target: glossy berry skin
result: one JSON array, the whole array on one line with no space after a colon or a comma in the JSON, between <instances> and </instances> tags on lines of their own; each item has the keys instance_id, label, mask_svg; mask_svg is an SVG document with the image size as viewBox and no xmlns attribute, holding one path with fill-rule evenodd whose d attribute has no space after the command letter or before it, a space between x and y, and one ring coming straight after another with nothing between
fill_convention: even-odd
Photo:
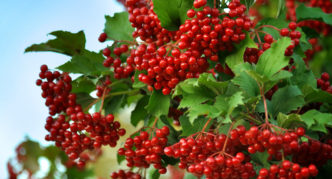
<instances>
[{"instance_id":1,"label":"glossy berry skin","mask_svg":"<svg viewBox=\"0 0 332 179\"><path fill-rule=\"evenodd\" d=\"M99 42L105 42L107 38L107 34L105 33L101 33L98 39Z\"/></svg>"}]
</instances>

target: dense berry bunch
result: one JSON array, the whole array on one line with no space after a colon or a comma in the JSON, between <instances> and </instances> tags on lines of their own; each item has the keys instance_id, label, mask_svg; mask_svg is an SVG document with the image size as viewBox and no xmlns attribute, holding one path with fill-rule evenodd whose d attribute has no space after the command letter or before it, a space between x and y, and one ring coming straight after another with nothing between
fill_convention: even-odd
<instances>
[{"instance_id":1,"label":"dense berry bunch","mask_svg":"<svg viewBox=\"0 0 332 179\"><path fill-rule=\"evenodd\" d=\"M242 153L237 151L244 147L240 143L228 138L225 134L217 135L210 133L204 134L198 134L196 138L190 137L181 139L180 142L168 147L164 149L165 154L171 157L178 158L180 159L179 168L186 169L190 172L198 176L206 175L207 178L249 178L255 176L255 172L253 169L253 165L249 162L249 158Z\"/></svg>"},{"instance_id":2,"label":"dense berry bunch","mask_svg":"<svg viewBox=\"0 0 332 179\"><path fill-rule=\"evenodd\" d=\"M75 108L68 108L66 112L68 116L67 120L65 115L60 115L56 118L48 117L46 123L45 127L49 132L51 134L46 135L45 139L48 141L55 141L56 146L60 147L68 156L72 160L76 160L84 150L89 149L97 149L101 147L101 145L108 145L112 147L115 147L120 136L122 136L125 134L125 130L120 128L120 122L114 121L114 117L111 113L105 117L99 113L95 113L92 115L88 114L84 114L79 106ZM79 160L78 165L84 166L84 160ZM88 135L84 134L86 131Z\"/></svg>"},{"instance_id":3,"label":"dense berry bunch","mask_svg":"<svg viewBox=\"0 0 332 179\"><path fill-rule=\"evenodd\" d=\"M56 71L52 73L48 69L46 65L42 65L41 68L40 79L37 80L37 85L41 87L43 91L42 96L47 99L45 104L49 107L51 116L47 117L45 128L50 133L44 138L48 141L54 141L57 146L64 150L71 160L76 160L84 150L89 149L99 148L103 145L109 145L112 147L116 146L117 140L125 134L125 129L120 129L120 123L114 120L114 116L111 114L104 116L99 113L89 114L85 114L80 104L76 104L76 95L70 92L72 87L71 84L71 79L69 75L65 73L62 74ZM84 166L85 164L84 160L79 160L77 164L80 166ZM57 117L52 117L57 114L59 114ZM41 81L44 79L48 81ZM88 135L84 134L86 131Z\"/></svg>"},{"instance_id":4,"label":"dense berry bunch","mask_svg":"<svg viewBox=\"0 0 332 179\"><path fill-rule=\"evenodd\" d=\"M121 59L121 55L128 52L130 50L129 49L128 45L124 44L117 44L117 42L115 42L113 51L111 51L109 47L108 47L103 50L103 54L106 58L103 63L104 66L108 68L113 68L114 73L114 77L117 79L126 78L133 74L134 68L130 65L128 65L124 63L122 63Z\"/></svg>"},{"instance_id":5,"label":"dense berry bunch","mask_svg":"<svg viewBox=\"0 0 332 179\"><path fill-rule=\"evenodd\" d=\"M70 92L72 88L71 83L71 77L66 73L61 73L57 71L52 72L47 69L49 68L45 65L42 65L40 69L42 70L39 74L40 80L39 78L36 82L37 86L40 86L43 92L42 93L42 97L45 98L45 104L49 109L49 114L53 116L60 113L65 111L68 107L74 107L76 104L76 98L75 94L71 94Z\"/></svg>"},{"instance_id":6,"label":"dense berry bunch","mask_svg":"<svg viewBox=\"0 0 332 179\"><path fill-rule=\"evenodd\" d=\"M317 87L321 88L323 90L328 92L332 94L332 87L329 80L330 78L329 74L325 72L325 74L324 72L321 76L321 78L317 79Z\"/></svg>"},{"instance_id":7,"label":"dense berry bunch","mask_svg":"<svg viewBox=\"0 0 332 179\"><path fill-rule=\"evenodd\" d=\"M319 173L315 165L310 165L307 167L302 167L298 164L297 163L293 163L287 160L285 160L279 165L274 165L276 164L271 165L269 170L264 168L259 171L259 175L256 179L278 179L285 178L304 179L315 176Z\"/></svg>"},{"instance_id":8,"label":"dense berry bunch","mask_svg":"<svg viewBox=\"0 0 332 179\"><path fill-rule=\"evenodd\" d=\"M120 170L116 172L114 172L109 176L113 179L140 179L142 178L140 174L132 172L133 171L128 171Z\"/></svg>"},{"instance_id":9,"label":"dense berry bunch","mask_svg":"<svg viewBox=\"0 0 332 179\"><path fill-rule=\"evenodd\" d=\"M171 41L173 36L172 33L165 29L161 27L160 21L155 13L154 14L152 1L144 0L127 0L126 3L127 8L130 15L129 16L129 20L132 24L132 25L135 29L136 30L132 33L134 38L138 37L142 40L148 43L156 42L156 45L160 46Z\"/></svg>"},{"instance_id":10,"label":"dense berry bunch","mask_svg":"<svg viewBox=\"0 0 332 179\"><path fill-rule=\"evenodd\" d=\"M125 143L124 148L120 148L118 152L120 156L121 155L126 157L127 165L129 167L133 167L148 168L152 163L154 168L158 169L159 173L162 174L166 173L166 168L162 164L162 155L164 155L164 148L166 147L168 139L167 138L170 132L168 127L164 125L164 127L155 131L155 136L150 139L150 135L147 131L142 131L139 135L132 138L128 138Z\"/></svg>"},{"instance_id":11,"label":"dense berry bunch","mask_svg":"<svg viewBox=\"0 0 332 179\"><path fill-rule=\"evenodd\" d=\"M281 149L285 155L286 154L291 153L297 151L299 144L299 137L304 135L304 128L298 128L295 132L291 132L279 133L272 132L268 129L262 130L255 126L252 126L248 131L238 133L244 129L240 128L234 129L231 131L231 135L234 139L238 138L243 145L248 145L248 152L252 154L258 152L263 152L266 150L269 154L272 158L272 156L279 160L281 159Z\"/></svg>"},{"instance_id":12,"label":"dense berry bunch","mask_svg":"<svg viewBox=\"0 0 332 179\"><path fill-rule=\"evenodd\" d=\"M327 161L332 159L332 145L327 143L322 143L318 141L314 140L310 140L307 142L302 142L299 146L298 150L296 152L292 153L292 161L300 164L301 165L307 166L310 164L315 164L316 166L320 166L325 165Z\"/></svg>"}]
</instances>

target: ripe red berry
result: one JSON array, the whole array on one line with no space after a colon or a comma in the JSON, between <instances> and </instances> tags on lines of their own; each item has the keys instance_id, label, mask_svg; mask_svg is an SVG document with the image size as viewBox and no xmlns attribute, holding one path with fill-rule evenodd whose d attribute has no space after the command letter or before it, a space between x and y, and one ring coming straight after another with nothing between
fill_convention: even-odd
<instances>
[{"instance_id":1,"label":"ripe red berry","mask_svg":"<svg viewBox=\"0 0 332 179\"><path fill-rule=\"evenodd\" d=\"M101 42L105 42L107 38L107 34L105 33L101 33L98 39L100 43Z\"/></svg>"},{"instance_id":2,"label":"ripe red berry","mask_svg":"<svg viewBox=\"0 0 332 179\"><path fill-rule=\"evenodd\" d=\"M326 72L325 72L321 75L321 79L325 81L328 81L330 78L329 74Z\"/></svg>"}]
</instances>

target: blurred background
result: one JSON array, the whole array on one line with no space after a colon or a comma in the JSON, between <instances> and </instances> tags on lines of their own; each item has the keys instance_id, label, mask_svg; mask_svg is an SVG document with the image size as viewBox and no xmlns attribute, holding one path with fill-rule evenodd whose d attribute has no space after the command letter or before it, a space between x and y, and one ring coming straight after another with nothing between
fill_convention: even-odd
<instances>
[{"instance_id":1,"label":"blurred background","mask_svg":"<svg viewBox=\"0 0 332 179\"><path fill-rule=\"evenodd\" d=\"M35 84L41 64L47 64L50 68L54 68L62 64L70 58L59 54L45 52L43 53L28 53L24 54L24 49L32 44L44 42L53 37L46 35L54 30L63 30L73 32L84 30L86 37L86 48L95 51L102 49L105 45L99 43L97 39L100 33L103 31L105 22L104 15L111 15L115 12L123 11L123 7L114 0L98 0L94 1L88 0L59 0L55 1L49 0L1 0L0 3L0 72L0 116L1 114L0 137L1 144L0 151L0 178L7 178L6 164L9 158L15 156L15 149L17 145L27 137L37 141L44 145L50 145L43 139L46 133L44 127L45 119L48 115L48 111L40 95L41 91Z\"/></svg>"}]
</instances>

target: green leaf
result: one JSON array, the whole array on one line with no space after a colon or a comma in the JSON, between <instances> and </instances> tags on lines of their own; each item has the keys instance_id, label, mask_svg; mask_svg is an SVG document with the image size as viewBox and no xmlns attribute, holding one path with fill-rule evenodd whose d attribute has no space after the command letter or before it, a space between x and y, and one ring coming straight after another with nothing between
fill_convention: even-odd
<instances>
[{"instance_id":1,"label":"green leaf","mask_svg":"<svg viewBox=\"0 0 332 179\"><path fill-rule=\"evenodd\" d=\"M207 122L210 119L205 117L200 118L196 118L192 124L187 117L183 115L179 118L182 129L182 132L181 136L189 136L193 134L202 130L204 126ZM206 128L207 129L209 129L209 126L211 126L213 122L210 122Z\"/></svg>"},{"instance_id":2,"label":"green leaf","mask_svg":"<svg viewBox=\"0 0 332 179\"><path fill-rule=\"evenodd\" d=\"M147 110L146 111L145 107L148 103L149 101L149 97L147 96L145 96L139 100L136 105L135 109L132 111L131 116L131 124L135 126L137 126L137 125L140 121L145 120L148 115Z\"/></svg>"},{"instance_id":3,"label":"green leaf","mask_svg":"<svg viewBox=\"0 0 332 179\"><path fill-rule=\"evenodd\" d=\"M237 65L234 71L236 76L232 79L232 82L240 87L248 97L252 97L257 96L260 94L259 87L255 79L250 76L246 71L246 70L251 68L250 64L249 63L245 63L243 64Z\"/></svg>"},{"instance_id":4,"label":"green leaf","mask_svg":"<svg viewBox=\"0 0 332 179\"><path fill-rule=\"evenodd\" d=\"M69 167L71 168L67 168L66 172L67 178L78 178L82 179L89 178L95 175L94 174L94 173L92 169L82 170L77 169L77 167Z\"/></svg>"},{"instance_id":5,"label":"green leaf","mask_svg":"<svg viewBox=\"0 0 332 179\"><path fill-rule=\"evenodd\" d=\"M96 89L96 86L92 80L85 76L82 76L72 81L72 91L70 92L75 93L90 93Z\"/></svg>"},{"instance_id":6,"label":"green leaf","mask_svg":"<svg viewBox=\"0 0 332 179\"><path fill-rule=\"evenodd\" d=\"M56 68L62 71L72 73L76 73L88 75L100 75L100 74L109 72L109 69L103 66L103 63L104 59L101 54L98 54L94 52L86 51L86 50L80 55L74 55L70 61Z\"/></svg>"},{"instance_id":7,"label":"green leaf","mask_svg":"<svg viewBox=\"0 0 332 179\"><path fill-rule=\"evenodd\" d=\"M321 8L316 8L305 6L304 4L300 4L297 8L296 10L296 14L298 22L305 20L318 20L330 25L332 25L332 14L328 14L324 12L323 12Z\"/></svg>"},{"instance_id":8,"label":"green leaf","mask_svg":"<svg viewBox=\"0 0 332 179\"><path fill-rule=\"evenodd\" d=\"M86 41L84 32L82 31L77 32L79 33L74 33L63 31L55 31L50 33L50 35L52 35L56 37L55 39L50 40L45 43L37 44L35 44L25 49L25 52L30 52L47 51L59 53L71 56L79 54L85 49L85 45Z\"/></svg>"},{"instance_id":9,"label":"green leaf","mask_svg":"<svg viewBox=\"0 0 332 179\"><path fill-rule=\"evenodd\" d=\"M292 111L297 109L298 107L302 107L305 103L303 95L300 89L296 86L286 86L286 87L278 89L272 97L271 104L272 111L269 112L273 115L271 116L275 116L280 112L286 114L287 114Z\"/></svg>"},{"instance_id":10,"label":"green leaf","mask_svg":"<svg viewBox=\"0 0 332 179\"><path fill-rule=\"evenodd\" d=\"M117 163L120 165L122 162L123 161L125 160L125 156L119 155L117 152Z\"/></svg>"},{"instance_id":11,"label":"green leaf","mask_svg":"<svg viewBox=\"0 0 332 179\"><path fill-rule=\"evenodd\" d=\"M251 154L251 157L252 159L256 164L262 166L260 167L269 168L270 166L270 165L268 161L270 160L268 160L269 154L268 155L267 151L263 152L256 152L255 154Z\"/></svg>"},{"instance_id":12,"label":"green leaf","mask_svg":"<svg viewBox=\"0 0 332 179\"><path fill-rule=\"evenodd\" d=\"M276 73L289 64L289 58L284 55L286 49L290 44L291 46L291 40L288 38L281 38L281 39L277 41L278 42L272 44L271 48L265 51L260 57L256 69L258 73L269 78Z\"/></svg>"},{"instance_id":13,"label":"green leaf","mask_svg":"<svg viewBox=\"0 0 332 179\"><path fill-rule=\"evenodd\" d=\"M105 16L106 22L104 31L111 40L124 40L133 41L132 33L134 32L134 28L131 25L128 19L129 19L128 16L129 16L128 12L122 12L120 13L115 13L113 17L107 16Z\"/></svg>"},{"instance_id":14,"label":"green leaf","mask_svg":"<svg viewBox=\"0 0 332 179\"><path fill-rule=\"evenodd\" d=\"M106 115L109 114L113 114L118 112L120 108L124 106L125 103L126 105L126 95L117 95L119 96L114 96L110 98L105 99L105 107L104 105Z\"/></svg>"},{"instance_id":15,"label":"green leaf","mask_svg":"<svg viewBox=\"0 0 332 179\"><path fill-rule=\"evenodd\" d=\"M161 23L161 26L166 29L169 30L173 31L178 30L179 26L184 23L184 22L187 18L187 14L186 16L187 11L193 7L193 0L152 0L154 8L153 9Z\"/></svg>"},{"instance_id":16,"label":"green leaf","mask_svg":"<svg viewBox=\"0 0 332 179\"><path fill-rule=\"evenodd\" d=\"M332 127L332 114L328 113L322 113L316 110L310 110L301 116L301 117L303 121L307 126L310 129L314 131L319 131L325 133L327 133L327 131L326 127Z\"/></svg>"},{"instance_id":17,"label":"green leaf","mask_svg":"<svg viewBox=\"0 0 332 179\"><path fill-rule=\"evenodd\" d=\"M199 86L203 86L209 89L216 94L220 94L224 93L228 85L228 82L221 82L216 80L214 76L210 73L203 73L202 75L201 73L197 81Z\"/></svg>"},{"instance_id":18,"label":"green leaf","mask_svg":"<svg viewBox=\"0 0 332 179\"><path fill-rule=\"evenodd\" d=\"M194 120L200 116L205 115L207 115L207 117L213 117L211 118L217 117L217 116L219 113L218 109L212 105L206 104L194 104L196 105L192 105L192 106L188 111L189 120L192 124L194 121Z\"/></svg>"},{"instance_id":19,"label":"green leaf","mask_svg":"<svg viewBox=\"0 0 332 179\"><path fill-rule=\"evenodd\" d=\"M151 96L150 97L148 104L145 108L148 112L148 113L153 115L157 117L159 117L162 115L167 115L168 113L169 108L170 104L170 96L168 95L163 95L160 90L158 91L154 90Z\"/></svg>"},{"instance_id":20,"label":"green leaf","mask_svg":"<svg viewBox=\"0 0 332 179\"><path fill-rule=\"evenodd\" d=\"M160 174L157 169L153 168L151 168L147 171L149 171L149 175L147 176L150 176L146 178L150 179L159 179L160 175Z\"/></svg>"},{"instance_id":21,"label":"green leaf","mask_svg":"<svg viewBox=\"0 0 332 179\"><path fill-rule=\"evenodd\" d=\"M80 104L84 110L87 107L97 99L91 97L88 93L76 93L76 100L77 104Z\"/></svg>"},{"instance_id":22,"label":"green leaf","mask_svg":"<svg viewBox=\"0 0 332 179\"><path fill-rule=\"evenodd\" d=\"M302 87L302 90L305 97L305 101L307 105L308 104L315 102L321 102L332 103L332 95L329 93L320 89L315 88L311 86L306 85Z\"/></svg>"},{"instance_id":23,"label":"green leaf","mask_svg":"<svg viewBox=\"0 0 332 179\"><path fill-rule=\"evenodd\" d=\"M249 48L257 48L257 47L256 43L252 40L248 34L246 34L246 39L240 43L240 44L236 46L236 53L230 55L226 57L226 62L230 69L234 70L236 65L243 64L244 62L244 54L246 49Z\"/></svg>"},{"instance_id":24,"label":"green leaf","mask_svg":"<svg viewBox=\"0 0 332 179\"><path fill-rule=\"evenodd\" d=\"M231 115L235 108L239 106L244 104L243 99L243 93L241 92L236 92L235 94L229 97L227 97L223 95L217 96L216 101L214 105L218 110L219 112L219 114L225 115L225 119L224 123L229 122L231 122L231 118L230 120Z\"/></svg>"},{"instance_id":25,"label":"green leaf","mask_svg":"<svg viewBox=\"0 0 332 179\"><path fill-rule=\"evenodd\" d=\"M293 57L296 66L295 70L292 71L293 75L293 76L291 79L291 83L298 86L302 89L302 87L306 86L310 86L311 87L316 88L317 81L312 71L306 67L306 66L302 58L298 57Z\"/></svg>"},{"instance_id":26,"label":"green leaf","mask_svg":"<svg viewBox=\"0 0 332 179\"><path fill-rule=\"evenodd\" d=\"M242 0L240 1L242 5L243 3L247 8L248 11L249 9L255 2L255 0Z\"/></svg>"},{"instance_id":27,"label":"green leaf","mask_svg":"<svg viewBox=\"0 0 332 179\"><path fill-rule=\"evenodd\" d=\"M283 127L281 128L286 128L288 129L298 127L303 125L303 121L301 120L301 116L297 114L294 114L286 115L282 113L279 113L277 118L278 126Z\"/></svg>"}]
</instances>

